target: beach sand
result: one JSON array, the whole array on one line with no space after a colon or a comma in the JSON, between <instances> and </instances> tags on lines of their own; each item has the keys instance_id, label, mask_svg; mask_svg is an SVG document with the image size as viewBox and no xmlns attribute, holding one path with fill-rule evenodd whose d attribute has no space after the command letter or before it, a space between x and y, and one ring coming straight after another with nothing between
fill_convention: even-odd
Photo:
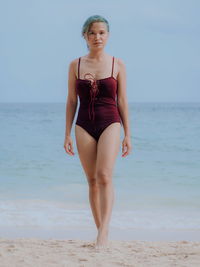
<instances>
[{"instance_id":1,"label":"beach sand","mask_svg":"<svg viewBox=\"0 0 200 267\"><path fill-rule=\"evenodd\" d=\"M89 266L94 267L124 266L147 267L145 266L157 267L155 266L164 267L176 266L181 267L200 267L200 242L194 241L133 241L109 240L109 248L102 251L96 250L94 247L94 241L72 240L45 239L33 238L24 238L6 239L0 238L0 267L26 267L30 266L39 267L49 267L53 266L66 267L71 267L76 266L85 267Z\"/></svg>"}]
</instances>

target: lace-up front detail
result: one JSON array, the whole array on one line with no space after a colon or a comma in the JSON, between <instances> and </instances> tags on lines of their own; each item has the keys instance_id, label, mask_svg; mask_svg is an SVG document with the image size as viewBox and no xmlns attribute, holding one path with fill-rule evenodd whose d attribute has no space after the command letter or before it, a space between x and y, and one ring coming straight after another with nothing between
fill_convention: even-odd
<instances>
[{"instance_id":1,"label":"lace-up front detail","mask_svg":"<svg viewBox=\"0 0 200 267\"><path fill-rule=\"evenodd\" d=\"M96 80L94 76L90 73L86 73L84 76L85 81L86 80L89 80L90 82L90 100L88 110L89 115L89 119L94 121L95 117L94 106L95 99L99 92L98 84L98 80ZM88 76L90 78L85 78Z\"/></svg>"}]
</instances>

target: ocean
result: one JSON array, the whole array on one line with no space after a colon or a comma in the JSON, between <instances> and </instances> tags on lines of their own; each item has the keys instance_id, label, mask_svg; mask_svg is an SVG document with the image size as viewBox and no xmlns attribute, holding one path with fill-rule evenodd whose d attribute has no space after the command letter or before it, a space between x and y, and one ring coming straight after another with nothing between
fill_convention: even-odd
<instances>
[{"instance_id":1,"label":"ocean","mask_svg":"<svg viewBox=\"0 0 200 267\"><path fill-rule=\"evenodd\" d=\"M139 231L152 230L189 230L200 231L200 103L129 103L129 111L131 131L131 137L133 149L130 155L124 158L121 157L121 149L116 161L113 176L113 181L115 189L115 200L110 224L111 228L118 230L135 230ZM65 103L0 103L0 229L14 229L16 230L29 228L40 229L94 229L94 222L89 204L88 193L88 184L78 156L74 132L74 125L77 113L75 117L71 133L73 141L75 155L71 156L66 153L63 146L65 130ZM121 142L123 139L123 128L121 128Z\"/></svg>"}]
</instances>

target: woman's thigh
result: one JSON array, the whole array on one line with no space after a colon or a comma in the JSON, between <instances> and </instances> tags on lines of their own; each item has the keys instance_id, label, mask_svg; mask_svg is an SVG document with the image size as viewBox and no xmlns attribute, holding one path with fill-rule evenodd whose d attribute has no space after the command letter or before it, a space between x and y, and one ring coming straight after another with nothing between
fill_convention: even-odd
<instances>
[{"instance_id":1,"label":"woman's thigh","mask_svg":"<svg viewBox=\"0 0 200 267\"><path fill-rule=\"evenodd\" d=\"M100 176L111 177L112 175L113 170L115 161L120 149L120 135L121 125L118 121L114 123L110 124L103 132L100 137L97 146L97 150L96 169L97 175Z\"/></svg>"},{"instance_id":2,"label":"woman's thigh","mask_svg":"<svg viewBox=\"0 0 200 267\"><path fill-rule=\"evenodd\" d=\"M97 154L97 143L95 139L86 131L81 127L79 125L75 125L75 131L76 143L79 156L80 160L88 180L88 182L92 182L95 178L96 158Z\"/></svg>"}]
</instances>

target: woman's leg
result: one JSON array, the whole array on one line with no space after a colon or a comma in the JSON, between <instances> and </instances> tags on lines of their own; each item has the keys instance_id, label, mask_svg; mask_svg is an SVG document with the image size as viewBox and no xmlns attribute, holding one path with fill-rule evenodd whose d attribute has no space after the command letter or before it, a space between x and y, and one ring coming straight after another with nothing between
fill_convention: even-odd
<instances>
[{"instance_id":1,"label":"woman's leg","mask_svg":"<svg viewBox=\"0 0 200 267\"><path fill-rule=\"evenodd\" d=\"M99 192L99 188L95 174L96 167L97 145L97 143L95 139L86 131L81 127L79 125L75 125L75 129L76 143L79 156L82 165L87 178L88 183L89 187L89 199L92 212L97 229L100 227L101 219L100 213Z\"/></svg>"},{"instance_id":2,"label":"woman's leg","mask_svg":"<svg viewBox=\"0 0 200 267\"><path fill-rule=\"evenodd\" d=\"M112 179L112 175L116 158L120 148L120 130L121 126L119 122L111 124L104 130L99 139L97 146L97 150L96 169L97 182L100 188L100 198L101 220L101 224L98 233L96 245L97 247L106 245L107 241L109 224L110 219L114 200L114 191Z\"/></svg>"}]
</instances>

